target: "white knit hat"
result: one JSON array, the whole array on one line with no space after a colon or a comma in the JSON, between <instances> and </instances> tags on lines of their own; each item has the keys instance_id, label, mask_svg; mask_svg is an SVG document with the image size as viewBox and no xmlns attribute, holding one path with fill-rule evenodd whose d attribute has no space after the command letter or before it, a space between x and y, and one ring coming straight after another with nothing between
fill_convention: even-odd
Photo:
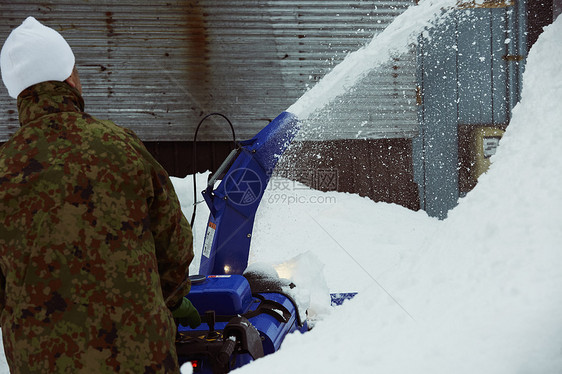
<instances>
[{"instance_id":1,"label":"white knit hat","mask_svg":"<svg viewBox=\"0 0 562 374\"><path fill-rule=\"evenodd\" d=\"M11 97L16 98L25 89L37 83L48 81L64 81L71 75L75 62L75 58L71 48L62 36L55 30L45 26L32 17L28 17L21 25L13 30L6 40L0 53L0 66L2 79Z\"/></svg>"}]
</instances>

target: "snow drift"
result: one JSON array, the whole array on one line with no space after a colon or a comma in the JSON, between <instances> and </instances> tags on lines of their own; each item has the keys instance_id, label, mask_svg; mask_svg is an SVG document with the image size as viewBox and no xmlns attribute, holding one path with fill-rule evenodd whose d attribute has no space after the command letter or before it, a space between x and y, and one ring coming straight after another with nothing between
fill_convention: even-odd
<instances>
[{"instance_id":1,"label":"snow drift","mask_svg":"<svg viewBox=\"0 0 562 374\"><path fill-rule=\"evenodd\" d=\"M310 333L289 336L279 352L240 369L244 373L320 372L325 373L355 372L412 373L562 373L562 265L562 198L559 184L562 180L562 108L559 104L562 91L562 16L543 33L529 54L523 85L522 99L513 112L513 117L488 173L482 176L477 187L442 222L429 217L423 212L413 212L396 205L378 203L350 194L314 191L292 181L278 180L268 187L257 215L250 261L270 263L283 270L283 263L292 264L293 274L282 274L298 280L297 284L308 291L319 319ZM326 286L331 292L358 291L359 296L340 307L330 309L326 304ZM185 180L176 183L187 189ZM201 246L199 233L197 248Z\"/></svg>"},{"instance_id":2,"label":"snow drift","mask_svg":"<svg viewBox=\"0 0 562 374\"><path fill-rule=\"evenodd\" d=\"M279 352L240 369L247 373L321 372L325 373L356 372L408 373L562 373L562 203L560 184L562 179L562 105L562 16L547 28L529 53L523 84L522 100L513 111L513 117L488 173L481 178L478 185L449 215L445 221L437 221L399 207L373 203L355 196L336 194L337 202L329 207L297 205L281 210L265 205L258 216L253 247L255 258L283 261L283 254L290 256L311 249L325 265L325 277L332 290L341 291L339 285L361 291L356 298L337 308L309 333L289 337ZM324 229L314 229L315 222ZM349 252L340 257L337 252ZM342 261L347 257L355 261Z\"/></svg>"}]
</instances>

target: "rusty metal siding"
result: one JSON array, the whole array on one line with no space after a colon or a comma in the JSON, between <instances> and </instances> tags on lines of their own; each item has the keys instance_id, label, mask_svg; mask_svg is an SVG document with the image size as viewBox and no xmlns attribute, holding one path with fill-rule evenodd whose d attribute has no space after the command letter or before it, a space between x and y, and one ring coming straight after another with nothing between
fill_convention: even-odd
<instances>
[{"instance_id":1,"label":"rusty metal siding","mask_svg":"<svg viewBox=\"0 0 562 374\"><path fill-rule=\"evenodd\" d=\"M412 138L418 134L417 117L416 90L416 55L412 52L395 57L392 61L374 69L360 82L353 87L347 94L343 95L321 110L313 114L305 123L298 139L319 140L405 138Z\"/></svg>"},{"instance_id":2,"label":"rusty metal siding","mask_svg":"<svg viewBox=\"0 0 562 374\"><path fill-rule=\"evenodd\" d=\"M161 1L148 3L139 1L93 2L85 0L71 1L50 1L39 4L21 0L2 4L0 10L0 35L4 41L11 29L19 25L27 16L32 15L42 22L62 33L74 50L83 85L87 111L104 119L111 119L121 125L134 129L144 140L170 139L184 133L185 121L187 110L185 94L174 86L174 80L183 88L187 80L183 61L188 49L186 26L186 1L167 2ZM16 101L8 97L4 87L2 87L0 118L2 125L9 123L9 131L2 130L0 135L3 139L17 122Z\"/></svg>"},{"instance_id":3,"label":"rusty metal siding","mask_svg":"<svg viewBox=\"0 0 562 374\"><path fill-rule=\"evenodd\" d=\"M192 139L195 127L203 115L216 111L222 112L234 122L239 140L251 137L279 113L286 109L349 53L364 45L410 5L414 0L377 1L373 0L293 0L252 0L148 1L132 0L95 2L86 0L33 2L21 0L0 3L0 38L4 41L10 31L30 15L61 32L73 48L83 83L87 111L101 118L108 119L135 130L144 141L183 141ZM355 138L358 132L353 126L368 120L359 138L411 137L418 127L415 117L415 64L410 55L373 74L376 84L363 92L359 104L363 118L352 118L352 123L340 123L340 131L331 132L333 138ZM0 89L0 141L6 140L18 126L16 106L2 85ZM205 125L200 132L200 140L222 141L231 139L228 128L218 121ZM331 118L335 123L341 118ZM383 120L377 119L383 113Z\"/></svg>"}]
</instances>

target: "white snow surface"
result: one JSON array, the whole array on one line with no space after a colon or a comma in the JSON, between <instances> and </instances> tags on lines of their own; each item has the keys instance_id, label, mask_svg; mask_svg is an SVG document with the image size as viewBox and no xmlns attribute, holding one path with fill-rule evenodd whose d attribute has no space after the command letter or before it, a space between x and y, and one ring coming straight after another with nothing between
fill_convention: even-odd
<instances>
[{"instance_id":1,"label":"white snow surface","mask_svg":"<svg viewBox=\"0 0 562 374\"><path fill-rule=\"evenodd\" d=\"M348 371L360 373L562 373L562 363L562 146L562 20L561 16L547 27L529 54L523 81L522 99L513 111L513 117L488 173L481 177L476 188L442 222L394 205L376 203L353 195L330 193L337 200L331 205L294 204L290 205L262 204L257 219L252 247L252 260L281 262L310 250L324 265L324 276L331 291L359 291L359 295L328 313L306 334L293 334L286 339L280 351L240 369L244 373L339 373Z\"/></svg>"},{"instance_id":2,"label":"white snow surface","mask_svg":"<svg viewBox=\"0 0 562 374\"><path fill-rule=\"evenodd\" d=\"M277 267L279 274L291 277L311 295L311 307L316 311L314 328L306 334L293 334L286 339L280 351L240 369L242 373L275 373L298 372L340 373L347 371L362 373L562 373L562 202L560 183L562 179L562 104L562 16L555 23L547 27L529 54L523 82L522 100L513 111L513 117L488 173L481 177L478 184L443 221L430 218L423 212L413 212L396 205L379 203L352 194L319 192L290 181L282 181L268 187L257 215L251 250L251 262L269 263ZM331 292L358 291L359 295L339 308L327 307L326 288ZM287 266L294 274L282 274Z\"/></svg>"},{"instance_id":3,"label":"white snow surface","mask_svg":"<svg viewBox=\"0 0 562 374\"><path fill-rule=\"evenodd\" d=\"M279 274L293 279L310 305L315 328L306 333L289 335L278 352L235 371L243 373L372 373L432 373L543 374L562 373L562 193L562 146L562 16L553 24L547 27L529 54L523 81L522 99L513 112L512 120L487 173L480 178L479 183L442 222L393 204L378 203L352 194L314 191L292 181L280 180L268 187L257 214L249 261L275 266ZM196 257L191 268L192 273L197 273L208 212L200 203L194 232ZM191 217L193 198L191 177L172 179L186 216ZM358 291L358 296L339 307L330 308L327 292ZM198 175L198 190L205 185L207 175ZM5 358L0 358L0 373L8 373Z\"/></svg>"},{"instance_id":4,"label":"white snow surface","mask_svg":"<svg viewBox=\"0 0 562 374\"><path fill-rule=\"evenodd\" d=\"M310 333L289 335L278 352L237 370L242 373L339 373L348 371L360 373L430 373L549 374L562 372L562 199L560 183L562 179L562 104L562 16L547 27L529 54L523 81L522 100L513 111L512 120L487 173L480 178L479 183L443 221L430 218L423 212L413 212L396 205L374 202L352 194L313 191L288 180L277 180L268 187L257 214L249 261L275 265L281 276L288 276L309 293L315 324ZM327 289L331 292L359 291L359 295L338 308L327 307ZM191 181L175 180L180 189ZM202 248L199 233L196 248Z\"/></svg>"}]
</instances>

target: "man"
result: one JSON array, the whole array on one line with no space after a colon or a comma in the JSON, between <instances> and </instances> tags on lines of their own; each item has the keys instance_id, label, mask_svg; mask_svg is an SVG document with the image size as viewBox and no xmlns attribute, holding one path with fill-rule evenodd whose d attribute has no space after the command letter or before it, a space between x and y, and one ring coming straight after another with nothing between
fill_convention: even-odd
<instances>
[{"instance_id":1,"label":"man","mask_svg":"<svg viewBox=\"0 0 562 374\"><path fill-rule=\"evenodd\" d=\"M184 296L189 292L188 268L193 256L191 230L181 210L169 177L132 132L107 121L101 121L85 113L80 81L71 48L59 33L29 17L7 37L0 56L2 78L11 97L16 98L21 127L0 150L0 318L6 359L13 373L166 373L179 371L175 349L175 316L193 327L200 323L199 314Z\"/></svg>"}]
</instances>

